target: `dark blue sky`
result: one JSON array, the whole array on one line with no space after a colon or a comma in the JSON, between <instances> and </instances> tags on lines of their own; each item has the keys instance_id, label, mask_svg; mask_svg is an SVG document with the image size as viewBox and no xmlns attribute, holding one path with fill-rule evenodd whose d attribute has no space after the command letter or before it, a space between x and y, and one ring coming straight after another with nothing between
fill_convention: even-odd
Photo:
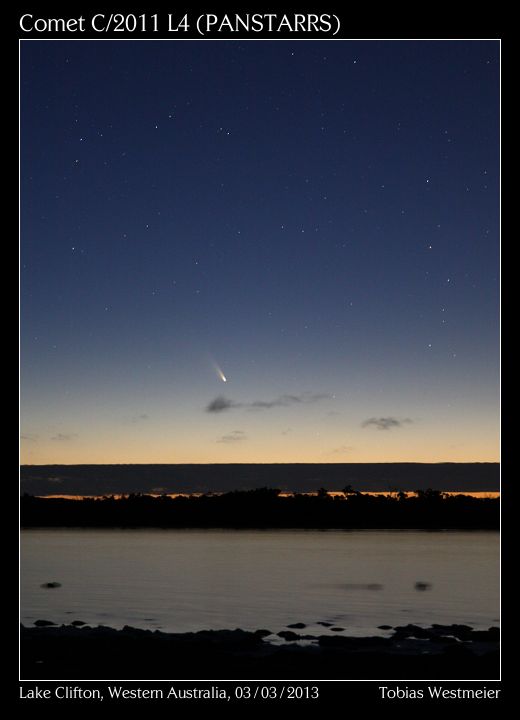
<instances>
[{"instance_id":1,"label":"dark blue sky","mask_svg":"<svg viewBox=\"0 0 520 720\"><path fill-rule=\"evenodd\" d=\"M499 43L494 41L390 42L23 41L21 55L22 459L26 462L168 462L456 460L497 460L498 450L499 148Z\"/></svg>"}]
</instances>

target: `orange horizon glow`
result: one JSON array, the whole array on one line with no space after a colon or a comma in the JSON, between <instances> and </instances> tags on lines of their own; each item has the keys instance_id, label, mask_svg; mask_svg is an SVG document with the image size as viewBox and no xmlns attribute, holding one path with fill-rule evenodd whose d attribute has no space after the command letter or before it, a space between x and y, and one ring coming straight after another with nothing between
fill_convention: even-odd
<instances>
[{"instance_id":1,"label":"orange horizon glow","mask_svg":"<svg viewBox=\"0 0 520 720\"><path fill-rule=\"evenodd\" d=\"M381 431L347 426L342 415L304 416L291 417L288 410L285 418L266 424L265 415L244 412L242 418L213 416L206 413L196 420L186 416L185 424L148 421L117 427L109 423L94 423L86 429L82 428L83 418L71 423L74 433L54 436L61 439L48 439L35 428L25 432L19 449L23 465L134 464L286 464L391 463L498 462L500 455L499 436L491 421L483 427L477 427L470 423L465 427L436 423L418 422L396 430Z\"/></svg>"},{"instance_id":2,"label":"orange horizon glow","mask_svg":"<svg viewBox=\"0 0 520 720\"><path fill-rule=\"evenodd\" d=\"M137 494L155 498L164 497L174 498L179 497L200 497L209 493L193 492L195 493L167 493L163 494L153 493L119 493L99 495L71 495L63 494L41 495L34 496L43 499L62 499L73 500L96 499L112 498L117 500L125 498L132 494ZM500 497L500 492L494 491L444 491L440 491L443 495L452 496L462 495L481 499L495 499ZM391 491L360 491L356 494L372 496L381 496L396 497L399 492ZM314 496L318 495L318 491L310 491L308 492L280 492L279 497L292 497L296 495L301 495ZM327 494L332 497L346 497L342 491L328 491ZM408 498L418 494L414 491L403 491ZM213 492L212 495L222 495L227 494L224 492Z\"/></svg>"},{"instance_id":3,"label":"orange horizon glow","mask_svg":"<svg viewBox=\"0 0 520 720\"><path fill-rule=\"evenodd\" d=\"M151 460L149 454L143 455L132 448L125 453L99 450L85 453L78 453L76 448L66 448L60 456L48 454L45 449L39 448L37 453L23 446L21 454L21 465L33 466L44 465L208 465L235 464L346 464L354 463L369 464L402 463L436 464L451 463L500 463L499 453L491 449L487 452L481 449L477 452L467 449L449 453L433 451L427 454L422 446L416 453L410 449L406 454L400 449L380 451L359 451L342 454L334 452L318 452L305 448L288 454L287 449L277 448L266 458L263 452L253 453L247 452L245 448L233 448L233 456L227 451L227 446L223 445L217 450L200 450L196 453L186 452L173 454L158 448Z\"/></svg>"}]
</instances>

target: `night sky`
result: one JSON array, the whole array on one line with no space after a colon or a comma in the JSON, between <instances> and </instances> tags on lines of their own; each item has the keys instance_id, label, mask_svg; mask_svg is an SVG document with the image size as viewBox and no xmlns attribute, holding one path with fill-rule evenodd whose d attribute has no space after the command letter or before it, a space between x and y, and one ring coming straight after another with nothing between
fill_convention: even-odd
<instances>
[{"instance_id":1,"label":"night sky","mask_svg":"<svg viewBox=\"0 0 520 720\"><path fill-rule=\"evenodd\" d=\"M496 461L498 457L499 243L499 42L241 41L206 42L24 41L21 45L21 327L22 463Z\"/></svg>"}]
</instances>

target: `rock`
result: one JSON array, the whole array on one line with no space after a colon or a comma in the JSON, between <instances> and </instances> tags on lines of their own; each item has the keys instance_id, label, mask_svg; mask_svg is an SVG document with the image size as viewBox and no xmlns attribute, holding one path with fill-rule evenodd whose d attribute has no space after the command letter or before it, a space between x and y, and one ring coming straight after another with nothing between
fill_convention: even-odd
<instances>
[{"instance_id":1,"label":"rock","mask_svg":"<svg viewBox=\"0 0 520 720\"><path fill-rule=\"evenodd\" d=\"M471 634L470 639L475 641L494 642L498 642L500 638L500 629L496 627L492 627L487 630L473 630Z\"/></svg>"},{"instance_id":2,"label":"rock","mask_svg":"<svg viewBox=\"0 0 520 720\"><path fill-rule=\"evenodd\" d=\"M54 582L50 582L44 583L40 586L43 588L49 589L61 587L61 583L53 581Z\"/></svg>"},{"instance_id":3,"label":"rock","mask_svg":"<svg viewBox=\"0 0 520 720\"><path fill-rule=\"evenodd\" d=\"M262 638L273 634L270 630L264 629L259 629L255 631L254 634L255 635Z\"/></svg>"},{"instance_id":4,"label":"rock","mask_svg":"<svg viewBox=\"0 0 520 720\"><path fill-rule=\"evenodd\" d=\"M326 627L330 627L334 624L332 623L331 623L323 621L318 621L316 624Z\"/></svg>"},{"instance_id":5,"label":"rock","mask_svg":"<svg viewBox=\"0 0 520 720\"><path fill-rule=\"evenodd\" d=\"M432 637L430 638L430 642L437 642L442 644L446 644L446 645L460 642L456 637L450 636L441 635L434 638Z\"/></svg>"},{"instance_id":6,"label":"rock","mask_svg":"<svg viewBox=\"0 0 520 720\"><path fill-rule=\"evenodd\" d=\"M42 619L35 621L34 625L40 627L53 626L57 624L54 622Z\"/></svg>"},{"instance_id":7,"label":"rock","mask_svg":"<svg viewBox=\"0 0 520 720\"><path fill-rule=\"evenodd\" d=\"M432 626L431 632L437 636L442 635L451 635L461 640L471 640L474 630L469 626L461 624L444 625L434 624Z\"/></svg>"},{"instance_id":8,"label":"rock","mask_svg":"<svg viewBox=\"0 0 520 720\"><path fill-rule=\"evenodd\" d=\"M306 624L299 622L300 623L296 623L290 624L286 626L287 628L302 629L306 627Z\"/></svg>"},{"instance_id":9,"label":"rock","mask_svg":"<svg viewBox=\"0 0 520 720\"><path fill-rule=\"evenodd\" d=\"M336 635L326 635L318 637L318 646L323 647L342 648L356 651L359 647L359 643L357 638L353 638Z\"/></svg>"},{"instance_id":10,"label":"rock","mask_svg":"<svg viewBox=\"0 0 520 720\"><path fill-rule=\"evenodd\" d=\"M191 643L199 644L208 643L215 647L220 647L230 649L243 649L254 648L263 645L261 636L253 632L245 631L241 629L233 630L205 630L194 633L180 634L176 636L186 639Z\"/></svg>"},{"instance_id":11,"label":"rock","mask_svg":"<svg viewBox=\"0 0 520 720\"><path fill-rule=\"evenodd\" d=\"M361 583L348 583L338 586L346 590L363 590L378 591L383 589L383 585L378 583L371 583L365 584Z\"/></svg>"},{"instance_id":12,"label":"rock","mask_svg":"<svg viewBox=\"0 0 520 720\"><path fill-rule=\"evenodd\" d=\"M449 656L458 657L462 659L470 658L473 654L471 649L466 646L462 643L458 643L454 642L456 643L446 645L444 649L444 654Z\"/></svg>"},{"instance_id":13,"label":"rock","mask_svg":"<svg viewBox=\"0 0 520 720\"><path fill-rule=\"evenodd\" d=\"M417 591L424 591L428 590L432 588L432 584L425 582L423 582L417 581L414 586Z\"/></svg>"},{"instance_id":14,"label":"rock","mask_svg":"<svg viewBox=\"0 0 520 720\"><path fill-rule=\"evenodd\" d=\"M340 627L331 627L330 630L334 632L340 632L345 630L344 628Z\"/></svg>"},{"instance_id":15,"label":"rock","mask_svg":"<svg viewBox=\"0 0 520 720\"><path fill-rule=\"evenodd\" d=\"M136 628L131 626L125 625L122 630L122 632L127 634L130 637L141 638L151 634L151 630L140 628Z\"/></svg>"},{"instance_id":16,"label":"rock","mask_svg":"<svg viewBox=\"0 0 520 720\"><path fill-rule=\"evenodd\" d=\"M392 629L392 626L386 625L381 625L376 627L378 627L378 629L388 630Z\"/></svg>"},{"instance_id":17,"label":"rock","mask_svg":"<svg viewBox=\"0 0 520 720\"><path fill-rule=\"evenodd\" d=\"M297 642L269 643L253 632L234 630L184 633L137 632L135 628L119 630L101 626L80 628L67 625L56 627L33 627L32 622L30 627L21 627L22 677L112 677L115 666L129 678L154 678L174 675L182 678L199 677L237 677L237 671L244 677L279 676L331 678L342 679L346 676L367 679L378 677L411 678L438 677L474 680L499 677L498 642L470 641L462 643L441 639L437 642L394 637L348 637L347 633L329 632L320 637L309 638L308 645L301 641L308 636L285 630L278 635ZM438 627L438 635L452 635L452 625ZM401 630L405 633L420 632L418 626L409 625ZM491 634L498 637L498 630L494 628L474 632Z\"/></svg>"},{"instance_id":18,"label":"rock","mask_svg":"<svg viewBox=\"0 0 520 720\"><path fill-rule=\"evenodd\" d=\"M394 628L396 638L408 638L413 637L421 639L428 639L434 635L435 633L430 629L423 628L413 624L409 624L406 626L399 626Z\"/></svg>"},{"instance_id":19,"label":"rock","mask_svg":"<svg viewBox=\"0 0 520 720\"><path fill-rule=\"evenodd\" d=\"M86 625L87 624L83 621L79 620L75 620L70 624L73 626L78 627Z\"/></svg>"},{"instance_id":20,"label":"rock","mask_svg":"<svg viewBox=\"0 0 520 720\"><path fill-rule=\"evenodd\" d=\"M344 648L355 652L362 650L377 648L377 649L390 648L393 646L392 639L384 638L378 636L370 637L356 637L324 635L318 638L318 645L326 647Z\"/></svg>"}]
</instances>

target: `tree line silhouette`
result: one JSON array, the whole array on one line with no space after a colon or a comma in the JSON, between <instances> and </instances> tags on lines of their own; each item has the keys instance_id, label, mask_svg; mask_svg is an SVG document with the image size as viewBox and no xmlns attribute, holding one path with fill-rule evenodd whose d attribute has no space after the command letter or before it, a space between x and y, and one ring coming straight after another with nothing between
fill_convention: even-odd
<instances>
[{"instance_id":1,"label":"tree line silhouette","mask_svg":"<svg viewBox=\"0 0 520 720\"><path fill-rule=\"evenodd\" d=\"M38 497L26 494L21 497L21 527L84 527L259 528L406 528L499 529L499 498L477 498L467 495L449 495L437 490L418 490L414 496L400 491L384 495L369 495L356 491L349 485L344 488L342 495L331 496L323 487L315 495L301 494L282 496L279 489L265 487L252 490L213 494L171 497L167 495L156 496L134 493L122 497L106 496L99 498L68 499Z\"/></svg>"}]
</instances>

